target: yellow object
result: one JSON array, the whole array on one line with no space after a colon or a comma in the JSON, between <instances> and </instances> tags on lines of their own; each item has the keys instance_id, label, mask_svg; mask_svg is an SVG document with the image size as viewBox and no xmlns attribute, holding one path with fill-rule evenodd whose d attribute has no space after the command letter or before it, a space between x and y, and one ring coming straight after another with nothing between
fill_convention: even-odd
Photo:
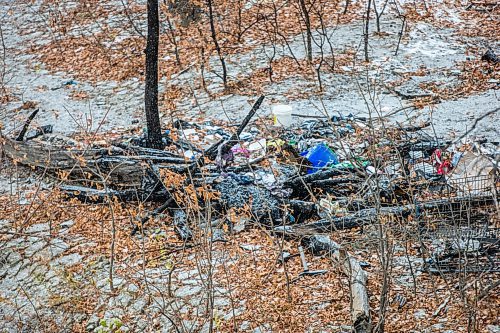
<instances>
[{"instance_id":1,"label":"yellow object","mask_svg":"<svg viewBox=\"0 0 500 333\"><path fill-rule=\"evenodd\" d=\"M272 139L267 141L267 146L270 147L279 147L284 145L285 143L285 141L281 139Z\"/></svg>"}]
</instances>

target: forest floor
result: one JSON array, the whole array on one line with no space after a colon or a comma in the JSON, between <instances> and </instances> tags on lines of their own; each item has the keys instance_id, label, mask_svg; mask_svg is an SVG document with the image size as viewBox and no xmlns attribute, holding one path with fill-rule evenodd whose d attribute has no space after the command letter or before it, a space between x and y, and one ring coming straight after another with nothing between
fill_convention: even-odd
<instances>
[{"instance_id":1,"label":"forest floor","mask_svg":"<svg viewBox=\"0 0 500 333\"><path fill-rule=\"evenodd\" d=\"M131 221L143 205L114 203L93 205L63 199L57 191L53 191L40 174L4 159L0 163L0 332L65 332L102 330L114 320L122 322L121 332L207 332L211 329L226 332L346 332L351 330L348 278L326 257L306 257L313 269L329 269L326 275L304 278L289 286L288 275L295 276L302 270L299 259L284 267L275 263L282 249L293 251L297 242L274 240L265 228L256 227L226 237L226 241L185 248L159 216L141 235L130 236ZM469 10L453 1L429 1L430 10L413 6L411 1L401 1L401 10L408 10L401 40L402 19L390 5L381 18L380 34L376 32L375 18L370 21L369 62L363 62L363 4L353 0L351 17L325 28L332 41L326 57L316 43L313 48L313 59L325 56L319 83L317 73L306 66L303 33L287 33L287 43L266 44L251 36L226 55L230 88L224 90L219 59L214 53L205 59L204 67L189 58L189 40L180 40L182 66L176 66L171 48L160 55L160 91L162 123L168 124L177 119L196 121L213 119L236 123L243 118L261 93L267 97L257 116L269 120L271 104L289 103L297 114L310 115L337 114L386 118L390 121L418 123L431 119L431 133L450 140L473 128L468 137L499 141L500 111L482 118L500 104L498 65L480 60L488 47L500 54L498 9L488 12ZM55 133L68 134L97 132L101 135L141 131L145 126L143 104L142 42L122 10L122 1L103 1L89 17L81 8L81 1L0 1L0 23L5 62L0 100L0 128L5 136L12 135L36 107L41 110L35 121L39 125L53 124ZM423 259L402 239L394 242L393 278L385 331L390 332L467 332L467 296L459 293L460 277L432 276L423 271ZM368 263L370 305L376 318L383 272L369 231L354 241L351 233L336 235L335 240L350 250L357 259ZM500 332L498 291L480 302L477 312L477 327L480 332ZM137 28L145 33L144 3L132 7ZM116 228L115 256L110 263L111 229ZM484 275L485 286L499 275ZM319 30L313 33L316 40L322 40ZM165 36L169 30L163 24L161 30ZM405 298L403 306L395 300ZM327 67L335 59L334 69Z\"/></svg>"}]
</instances>

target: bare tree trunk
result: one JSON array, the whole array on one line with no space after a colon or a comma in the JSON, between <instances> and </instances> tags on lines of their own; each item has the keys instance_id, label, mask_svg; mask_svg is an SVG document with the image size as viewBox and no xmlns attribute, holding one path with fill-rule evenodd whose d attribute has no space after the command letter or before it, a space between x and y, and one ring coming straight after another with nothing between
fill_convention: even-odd
<instances>
[{"instance_id":1,"label":"bare tree trunk","mask_svg":"<svg viewBox=\"0 0 500 333\"><path fill-rule=\"evenodd\" d=\"M116 234L116 230L115 217L114 213L113 204L110 197L107 197L111 218L111 232L112 234L110 252L110 257L109 278L109 284L111 292L114 292L114 277L113 279L114 273L115 250ZM105 183L105 190L107 194L108 190L108 189Z\"/></svg>"},{"instance_id":2,"label":"bare tree trunk","mask_svg":"<svg viewBox=\"0 0 500 333\"><path fill-rule=\"evenodd\" d=\"M5 85L6 65L6 47L3 34L2 26L0 24L0 39L2 51L2 55L1 60L2 58L2 63L0 71L0 89L1 94L0 96L1 98L4 94L6 98L7 96L7 91Z\"/></svg>"},{"instance_id":3,"label":"bare tree trunk","mask_svg":"<svg viewBox=\"0 0 500 333\"><path fill-rule=\"evenodd\" d=\"M218 42L215 27L213 12L213 5L212 0L207 0L207 4L209 11L209 16L211 32L212 38L220 61L222 66L223 73L222 80L223 78L224 87L227 87L227 70L224 57L223 56L222 51Z\"/></svg>"},{"instance_id":4,"label":"bare tree trunk","mask_svg":"<svg viewBox=\"0 0 500 333\"><path fill-rule=\"evenodd\" d=\"M376 20L376 24L377 32L380 33L380 16L382 15L381 13L379 17L379 13L377 7L377 1L375 0L373 2L373 8L375 15Z\"/></svg>"},{"instance_id":5,"label":"bare tree trunk","mask_svg":"<svg viewBox=\"0 0 500 333\"><path fill-rule=\"evenodd\" d=\"M238 0L238 7L237 18L238 30L237 41L240 43L242 40L243 29L242 28L242 15L243 5L242 0Z\"/></svg>"},{"instance_id":6,"label":"bare tree trunk","mask_svg":"<svg viewBox=\"0 0 500 333\"><path fill-rule=\"evenodd\" d=\"M176 39L177 35L172 25L169 17L167 16L166 18L168 26L170 33L169 39L174 46L174 49L176 60L177 65L180 67L182 66L180 58L179 50L179 46Z\"/></svg>"},{"instance_id":7,"label":"bare tree trunk","mask_svg":"<svg viewBox=\"0 0 500 333\"><path fill-rule=\"evenodd\" d=\"M344 12L343 10L343 15L345 15L347 13L350 2L350 0L346 0L345 3Z\"/></svg>"},{"instance_id":8,"label":"bare tree trunk","mask_svg":"<svg viewBox=\"0 0 500 333\"><path fill-rule=\"evenodd\" d=\"M306 34L307 32L306 40L306 44L307 58L310 63L312 62L312 38L311 25L310 21L309 12L306 7L305 0L299 0L300 6L304 17L304 21L306 26Z\"/></svg>"},{"instance_id":9,"label":"bare tree trunk","mask_svg":"<svg viewBox=\"0 0 500 333\"><path fill-rule=\"evenodd\" d=\"M380 33L381 31L380 20L385 10L389 0L387 0L383 3L382 7L379 12L377 5L377 1L375 0L373 0L373 8L375 13L376 19L376 24L377 32Z\"/></svg>"},{"instance_id":10,"label":"bare tree trunk","mask_svg":"<svg viewBox=\"0 0 500 333\"><path fill-rule=\"evenodd\" d=\"M145 104L145 108L147 124L147 144L149 148L162 149L163 145L161 131L161 127L158 108L158 55L159 33L159 23L158 0L147 0L148 24L148 30L146 52L146 61Z\"/></svg>"},{"instance_id":11,"label":"bare tree trunk","mask_svg":"<svg viewBox=\"0 0 500 333\"><path fill-rule=\"evenodd\" d=\"M371 0L368 0L367 11L366 18L366 22L364 36L364 49L365 61L367 62L369 61L368 50L369 30L370 9L371 7Z\"/></svg>"},{"instance_id":12,"label":"bare tree trunk","mask_svg":"<svg viewBox=\"0 0 500 333\"><path fill-rule=\"evenodd\" d=\"M403 16L403 20L401 28L401 31L397 34L399 35L397 47L394 55L397 56L401 41L404 31L406 22L406 18L407 17Z\"/></svg>"}]
</instances>

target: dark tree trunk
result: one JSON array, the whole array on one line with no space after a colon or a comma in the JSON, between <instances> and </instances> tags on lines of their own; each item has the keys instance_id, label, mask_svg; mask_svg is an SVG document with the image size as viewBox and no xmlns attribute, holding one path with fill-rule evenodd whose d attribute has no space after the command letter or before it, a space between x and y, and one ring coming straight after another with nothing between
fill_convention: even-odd
<instances>
[{"instance_id":1,"label":"dark tree trunk","mask_svg":"<svg viewBox=\"0 0 500 333\"><path fill-rule=\"evenodd\" d=\"M149 148L162 149L163 147L160 122L158 108L158 55L159 33L159 25L158 0L147 0L148 24L148 30L146 52L146 61L145 104L145 108L147 124L147 143Z\"/></svg>"},{"instance_id":2,"label":"dark tree trunk","mask_svg":"<svg viewBox=\"0 0 500 333\"><path fill-rule=\"evenodd\" d=\"M350 2L350 0L346 0L344 9L343 14L343 15L347 14L348 9Z\"/></svg>"},{"instance_id":3,"label":"dark tree trunk","mask_svg":"<svg viewBox=\"0 0 500 333\"><path fill-rule=\"evenodd\" d=\"M373 2L373 8L375 15L376 21L377 33L379 33L381 32L380 23L380 18L382 14L381 12L380 14L377 8L377 1L375 0Z\"/></svg>"},{"instance_id":4,"label":"dark tree trunk","mask_svg":"<svg viewBox=\"0 0 500 333\"><path fill-rule=\"evenodd\" d=\"M207 6L209 10L209 17L210 23L211 33L215 48L217 52L219 59L220 60L223 72L222 77L225 89L227 86L227 70L224 57L222 53L222 50L218 42L215 26L213 10L213 4L212 0L207 0Z\"/></svg>"},{"instance_id":5,"label":"dark tree trunk","mask_svg":"<svg viewBox=\"0 0 500 333\"><path fill-rule=\"evenodd\" d=\"M311 25L310 21L309 12L306 5L305 0L299 0L299 5L300 3L301 10L304 16L304 20L306 27L306 46L307 58L310 64L312 61L312 38Z\"/></svg>"},{"instance_id":6,"label":"dark tree trunk","mask_svg":"<svg viewBox=\"0 0 500 333\"><path fill-rule=\"evenodd\" d=\"M366 18L365 24L364 39L364 53L365 61L368 62L369 60L368 50L369 32L370 8L371 10L371 0L368 0Z\"/></svg>"}]
</instances>

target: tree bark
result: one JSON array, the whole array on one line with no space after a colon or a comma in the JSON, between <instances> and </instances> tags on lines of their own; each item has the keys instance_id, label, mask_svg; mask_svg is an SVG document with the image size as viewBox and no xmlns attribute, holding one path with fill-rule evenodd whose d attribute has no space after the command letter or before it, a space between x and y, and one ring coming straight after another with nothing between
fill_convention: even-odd
<instances>
[{"instance_id":1,"label":"tree bark","mask_svg":"<svg viewBox=\"0 0 500 333\"><path fill-rule=\"evenodd\" d=\"M354 333L367 333L371 332L372 327L371 323L369 301L368 294L366 286L367 282L367 274L362 269L358 261L347 253L345 250L340 249L334 255L340 264L344 273L348 276L350 281L351 303L351 318L354 328Z\"/></svg>"},{"instance_id":2,"label":"tree bark","mask_svg":"<svg viewBox=\"0 0 500 333\"><path fill-rule=\"evenodd\" d=\"M370 11L371 7L371 1L373 0L368 0L367 7L366 20L365 24L364 41L364 51L365 61L368 62L369 60L368 50L369 32Z\"/></svg>"},{"instance_id":3,"label":"tree bark","mask_svg":"<svg viewBox=\"0 0 500 333\"><path fill-rule=\"evenodd\" d=\"M343 15L347 14L348 9L350 2L350 0L346 0L344 9L343 14Z\"/></svg>"},{"instance_id":4,"label":"tree bark","mask_svg":"<svg viewBox=\"0 0 500 333\"><path fill-rule=\"evenodd\" d=\"M299 0L299 3L304 16L304 20L306 27L306 34L307 32L306 39L306 46L307 58L310 64L312 61L312 38L311 25L310 21L309 12L306 5L305 0Z\"/></svg>"},{"instance_id":5,"label":"tree bark","mask_svg":"<svg viewBox=\"0 0 500 333\"><path fill-rule=\"evenodd\" d=\"M159 25L158 0L147 0L148 24L148 29L147 44L145 52L146 54L146 61L145 65L146 69L145 96L145 108L147 124L147 144L149 148L159 149L163 149L163 145L161 131L161 127L158 108L158 55L159 33Z\"/></svg>"},{"instance_id":6,"label":"tree bark","mask_svg":"<svg viewBox=\"0 0 500 333\"><path fill-rule=\"evenodd\" d=\"M369 301L367 287L367 273L361 267L360 263L338 244L329 238L329 236L319 235L313 235L311 236L302 238L301 244L306 244L306 248L311 251L314 255L320 255L325 252L338 262L342 271L349 279L349 284L351 299L350 306L353 328L352 332L357 333L368 333L372 332L372 326L371 322Z\"/></svg>"},{"instance_id":7,"label":"tree bark","mask_svg":"<svg viewBox=\"0 0 500 333\"><path fill-rule=\"evenodd\" d=\"M215 26L213 10L213 4L212 0L207 0L207 6L209 10L209 17L211 32L211 34L214 44L216 50L222 67L223 73L222 77L225 89L226 87L227 89L227 70L224 57L222 53L222 50L218 42Z\"/></svg>"}]
</instances>

